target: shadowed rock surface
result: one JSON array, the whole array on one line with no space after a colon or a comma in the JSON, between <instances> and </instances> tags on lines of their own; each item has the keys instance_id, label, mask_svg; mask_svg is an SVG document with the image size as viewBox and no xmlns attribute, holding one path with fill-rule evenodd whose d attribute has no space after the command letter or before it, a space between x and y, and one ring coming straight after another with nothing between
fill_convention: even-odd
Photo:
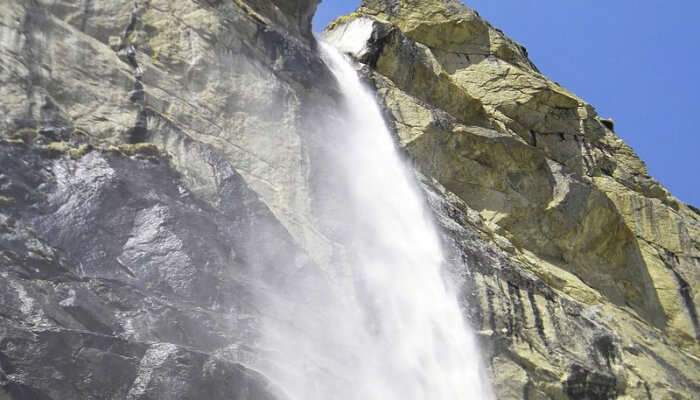
<instances>
[{"instance_id":1,"label":"shadowed rock surface","mask_svg":"<svg viewBox=\"0 0 700 400\"><path fill-rule=\"evenodd\" d=\"M83 1L0 1L0 320L0 399L284 399L281 389L255 369L265 363L267 349L258 346L263 320L281 318L263 299L290 280L306 282L314 270L338 259L332 226L323 215L342 210L342 199L320 199L335 186L322 167L337 108L336 84L317 53L309 24L318 0L146 0ZM498 396L503 399L693 399L700 390L699 343L700 213L674 198L647 174L643 163L589 104L542 76L521 47L457 1L365 0L359 11L332 24L326 33L340 41L358 20L369 18L372 28L366 45L354 55L375 87L399 143L412 162L443 235L451 273L461 284L465 316L479 333ZM308 291L319 290L309 280Z\"/></svg>"}]
</instances>

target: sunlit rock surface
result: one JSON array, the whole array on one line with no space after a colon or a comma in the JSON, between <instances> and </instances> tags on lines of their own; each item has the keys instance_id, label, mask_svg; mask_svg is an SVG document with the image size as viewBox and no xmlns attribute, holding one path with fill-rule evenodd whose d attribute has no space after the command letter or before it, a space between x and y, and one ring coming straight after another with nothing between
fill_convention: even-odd
<instances>
[{"instance_id":1,"label":"sunlit rock surface","mask_svg":"<svg viewBox=\"0 0 700 400\"><path fill-rule=\"evenodd\" d=\"M503 252L519 276L499 274L493 263L471 263L473 289L468 290L473 325L483 331L485 343L492 345L492 374L497 389L504 398L566 398L694 398L699 387L698 360L700 354L697 309L700 304L697 289L700 278L700 216L697 210L677 200L647 174L644 164L614 132L613 122L599 117L592 106L539 73L522 46L508 38L458 1L364 0L358 11L329 25L324 35L341 46L355 37L343 37L361 19L363 27L373 20L373 31L361 53L352 54L371 68L370 75L402 146L432 187L441 187L458 208L475 218L470 223Z\"/></svg>"},{"instance_id":2,"label":"sunlit rock surface","mask_svg":"<svg viewBox=\"0 0 700 400\"><path fill-rule=\"evenodd\" d=\"M318 0L147 1L121 0L102 2L5 0L0 7L0 370L0 399L284 399L283 391L256 369L274 349L257 348L262 320L279 318L259 300L264 294L335 259L332 230L316 212L319 193L332 184L323 175L324 139L332 130L338 95L333 80L318 54L309 23ZM465 316L480 334L496 393L503 399L694 399L700 391L700 349L698 345L699 212L674 198L647 174L643 163L614 133L612 121L598 117L593 107L540 74L521 47L457 1L366 0L358 12L331 25L326 34L365 64L398 141L413 162L442 233L452 275L462 284Z\"/></svg>"}]
</instances>

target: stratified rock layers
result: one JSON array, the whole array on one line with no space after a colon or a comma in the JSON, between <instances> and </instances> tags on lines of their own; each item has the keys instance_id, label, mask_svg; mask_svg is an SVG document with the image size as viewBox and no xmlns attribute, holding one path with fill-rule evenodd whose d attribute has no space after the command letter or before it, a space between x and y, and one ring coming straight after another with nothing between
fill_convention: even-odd
<instances>
[{"instance_id":1,"label":"stratified rock layers","mask_svg":"<svg viewBox=\"0 0 700 400\"><path fill-rule=\"evenodd\" d=\"M195 0L33 1L5 0L0 17L0 393L0 398L19 399L251 399L284 398L266 376L252 370L264 356L255 348L262 317L275 318L263 294L339 258L331 227L318 211L319 196L332 184L323 175L325 137L332 133L338 98L332 77L317 54L309 23L318 0ZM465 314L480 335L499 399L693 398L700 390L700 351L698 346L699 216L647 175L643 163L613 132L613 122L599 118L591 106L539 74L523 48L456 1L366 0L358 11L328 28L336 33L365 18L372 27L367 46L357 46L399 142L415 166L428 201L443 232L451 273L462 283Z\"/></svg>"}]
</instances>

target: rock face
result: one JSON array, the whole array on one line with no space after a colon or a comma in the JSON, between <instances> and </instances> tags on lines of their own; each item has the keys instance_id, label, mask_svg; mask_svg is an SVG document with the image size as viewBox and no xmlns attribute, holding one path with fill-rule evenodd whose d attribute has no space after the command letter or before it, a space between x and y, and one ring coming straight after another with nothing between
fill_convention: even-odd
<instances>
[{"instance_id":1,"label":"rock face","mask_svg":"<svg viewBox=\"0 0 700 400\"><path fill-rule=\"evenodd\" d=\"M369 66L368 73L402 146L417 168L454 206L474 219L463 224L479 230L503 255L504 262L473 260L470 265L472 324L479 329L492 350L489 356L496 388L503 398L692 398L698 391L698 358L700 354L697 309L700 304L697 288L700 276L700 213L672 197L660 184L648 176L644 164L614 132L613 122L599 117L593 107L539 73L524 49L458 1L365 0L357 12L334 22L325 30L328 38ZM366 43L350 49L344 44L360 35ZM466 249L456 232L450 233L456 248Z\"/></svg>"},{"instance_id":2,"label":"rock face","mask_svg":"<svg viewBox=\"0 0 700 400\"><path fill-rule=\"evenodd\" d=\"M305 113L320 113L313 107L333 107L328 98L330 75L311 46L310 19L317 1L280 2L182 1L123 1L101 2L5 1L0 22L0 112L0 286L0 398L21 399L263 399L282 398L263 376L242 364L250 350L242 344L255 342L260 304L249 280L274 284L290 266L279 254L300 254L295 264L304 265L304 229L301 222L308 214L308 148L318 127L305 127Z\"/></svg>"},{"instance_id":3,"label":"rock face","mask_svg":"<svg viewBox=\"0 0 700 400\"><path fill-rule=\"evenodd\" d=\"M325 137L331 133L338 99L333 79L318 55L309 22L318 0L119 0L100 2L5 0L0 8L0 286L0 399L284 399L282 391L255 369L265 361L258 344L263 319L277 317L260 298L336 258L332 231L318 214L319 196L330 183L323 174ZM541 75L522 48L457 1L366 0L357 12L332 24L326 33L364 64L400 145L413 162L428 201L442 230L453 276L462 283L465 314L480 335L499 398L557 399L692 398L700 391L699 333L700 213L675 199L646 173L643 162L614 134L612 121L599 118L591 106Z\"/></svg>"}]
</instances>

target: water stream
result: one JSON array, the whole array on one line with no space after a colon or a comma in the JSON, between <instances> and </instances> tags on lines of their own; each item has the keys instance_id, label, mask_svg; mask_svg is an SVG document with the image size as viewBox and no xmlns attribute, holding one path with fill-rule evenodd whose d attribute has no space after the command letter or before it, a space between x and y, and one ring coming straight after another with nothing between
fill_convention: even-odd
<instances>
[{"instance_id":1,"label":"water stream","mask_svg":"<svg viewBox=\"0 0 700 400\"><path fill-rule=\"evenodd\" d=\"M475 337L465 323L454 291L446 281L442 271L444 260L438 235L410 170L403 163L372 92L363 85L351 61L327 43L320 43L322 57L336 78L343 97L345 123L336 127L341 130L332 169L339 172L339 180L345 185L341 215L335 215L346 227L342 240L351 279L334 283L333 297L301 308L291 307L287 314L293 315L294 329L283 331L275 327L278 342L282 336L288 340L278 355L287 368L275 378L293 400L313 400L445 400L492 399L493 395L485 378Z\"/></svg>"}]
</instances>

